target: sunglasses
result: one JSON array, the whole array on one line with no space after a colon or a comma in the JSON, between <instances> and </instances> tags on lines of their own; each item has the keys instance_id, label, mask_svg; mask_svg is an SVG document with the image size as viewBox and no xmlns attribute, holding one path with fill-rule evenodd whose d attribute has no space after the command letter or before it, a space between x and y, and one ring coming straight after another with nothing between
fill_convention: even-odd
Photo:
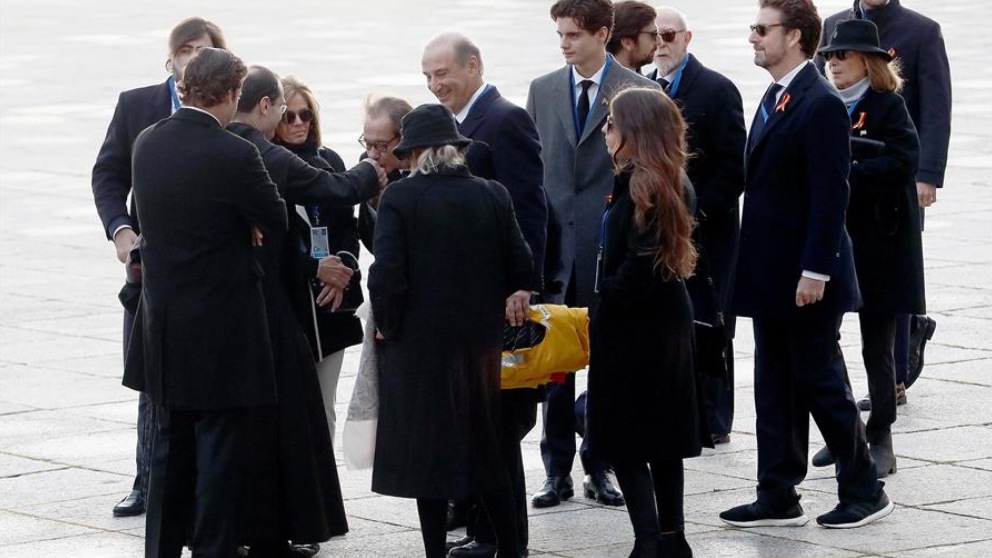
<instances>
[{"instance_id":1,"label":"sunglasses","mask_svg":"<svg viewBox=\"0 0 992 558\"><path fill-rule=\"evenodd\" d=\"M766 36L770 29L776 27L781 27L786 25L782 23L775 23L773 24L754 24L750 25L750 30L756 33L760 37Z\"/></svg>"},{"instance_id":2,"label":"sunglasses","mask_svg":"<svg viewBox=\"0 0 992 558\"><path fill-rule=\"evenodd\" d=\"M843 50L839 50L837 51L827 52L823 53L823 56L826 61L830 61L831 59L835 58L840 61L846 60L849 51Z\"/></svg>"},{"instance_id":3,"label":"sunglasses","mask_svg":"<svg viewBox=\"0 0 992 558\"><path fill-rule=\"evenodd\" d=\"M391 143L400 136L396 135L389 139L384 141L372 141L366 140L364 134L357 139L359 144L368 151L375 149L381 153L386 151L390 143Z\"/></svg>"},{"instance_id":4,"label":"sunglasses","mask_svg":"<svg viewBox=\"0 0 992 558\"><path fill-rule=\"evenodd\" d=\"M666 30L660 30L655 36L661 38L664 42L669 43L673 42L676 38L678 34L684 32L685 30L664 29Z\"/></svg>"},{"instance_id":5,"label":"sunglasses","mask_svg":"<svg viewBox=\"0 0 992 558\"><path fill-rule=\"evenodd\" d=\"M308 108L307 109L303 109L298 112L286 110L283 115L283 121L287 124L295 124L297 117L299 117L300 121L305 124L313 121L315 117L314 111Z\"/></svg>"},{"instance_id":6,"label":"sunglasses","mask_svg":"<svg viewBox=\"0 0 992 558\"><path fill-rule=\"evenodd\" d=\"M614 125L614 123L613 119L611 115L608 115L606 121L606 129L607 131L611 131Z\"/></svg>"}]
</instances>

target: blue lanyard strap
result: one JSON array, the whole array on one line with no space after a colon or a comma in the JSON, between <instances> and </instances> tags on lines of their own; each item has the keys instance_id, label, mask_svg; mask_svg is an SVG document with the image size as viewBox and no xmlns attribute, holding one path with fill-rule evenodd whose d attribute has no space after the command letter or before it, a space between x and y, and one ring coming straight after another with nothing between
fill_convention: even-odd
<instances>
[{"instance_id":1,"label":"blue lanyard strap","mask_svg":"<svg viewBox=\"0 0 992 558\"><path fill-rule=\"evenodd\" d=\"M676 72L671 83L669 87L668 93L671 98L675 98L682 78L683 72L687 64L689 57L688 53L684 58Z\"/></svg>"},{"instance_id":2,"label":"blue lanyard strap","mask_svg":"<svg viewBox=\"0 0 992 558\"><path fill-rule=\"evenodd\" d=\"M600 83L596 97L590 105L590 110L586 118L585 126L589 124L589 119L592 115L595 108L604 94L603 87L612 64L612 56L607 55ZM576 132L577 139L580 139L580 131L576 93L575 94L576 85L574 79L574 71L570 71L569 74L571 96L573 112L573 120ZM585 125L580 128L584 131Z\"/></svg>"},{"instance_id":3,"label":"blue lanyard strap","mask_svg":"<svg viewBox=\"0 0 992 558\"><path fill-rule=\"evenodd\" d=\"M177 111L181 106L181 104L177 92L175 80L174 76L170 76L168 79L168 83L172 102L172 106L173 112Z\"/></svg>"}]
</instances>

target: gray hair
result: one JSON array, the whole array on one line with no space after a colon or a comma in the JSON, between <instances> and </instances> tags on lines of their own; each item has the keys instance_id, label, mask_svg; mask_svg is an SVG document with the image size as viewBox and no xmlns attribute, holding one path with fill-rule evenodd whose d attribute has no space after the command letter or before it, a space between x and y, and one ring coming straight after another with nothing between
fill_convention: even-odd
<instances>
[{"instance_id":1,"label":"gray hair","mask_svg":"<svg viewBox=\"0 0 992 558\"><path fill-rule=\"evenodd\" d=\"M415 165L411 165L411 175L420 174L426 175L435 174L443 168L453 168L465 166L466 159L464 150L452 145L445 145L443 146L426 148L417 155L417 160Z\"/></svg>"}]
</instances>

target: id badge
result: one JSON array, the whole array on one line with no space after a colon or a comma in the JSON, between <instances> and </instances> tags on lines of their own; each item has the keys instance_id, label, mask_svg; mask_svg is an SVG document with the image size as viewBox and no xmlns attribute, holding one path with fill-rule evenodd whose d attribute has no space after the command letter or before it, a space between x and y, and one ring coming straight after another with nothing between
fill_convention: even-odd
<instances>
[{"instance_id":1,"label":"id badge","mask_svg":"<svg viewBox=\"0 0 992 558\"><path fill-rule=\"evenodd\" d=\"M311 227L310 231L311 239L311 257L314 259L322 259L330 256L328 237L328 227Z\"/></svg>"}]
</instances>

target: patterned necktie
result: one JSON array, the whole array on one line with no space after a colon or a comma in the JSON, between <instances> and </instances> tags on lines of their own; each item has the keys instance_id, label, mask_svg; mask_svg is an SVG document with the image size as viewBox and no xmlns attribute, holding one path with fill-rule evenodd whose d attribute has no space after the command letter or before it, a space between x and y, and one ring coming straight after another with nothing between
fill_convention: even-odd
<instances>
[{"instance_id":1,"label":"patterned necktie","mask_svg":"<svg viewBox=\"0 0 992 558\"><path fill-rule=\"evenodd\" d=\"M670 94L670 90L671 84L668 80L662 77L658 77L657 82L659 83L666 94Z\"/></svg>"},{"instance_id":2,"label":"patterned necktie","mask_svg":"<svg viewBox=\"0 0 992 558\"><path fill-rule=\"evenodd\" d=\"M577 103L577 109L579 136L581 137L590 109L590 105L588 91L590 87L595 83L591 80L582 80L579 84L583 88Z\"/></svg>"}]
</instances>

